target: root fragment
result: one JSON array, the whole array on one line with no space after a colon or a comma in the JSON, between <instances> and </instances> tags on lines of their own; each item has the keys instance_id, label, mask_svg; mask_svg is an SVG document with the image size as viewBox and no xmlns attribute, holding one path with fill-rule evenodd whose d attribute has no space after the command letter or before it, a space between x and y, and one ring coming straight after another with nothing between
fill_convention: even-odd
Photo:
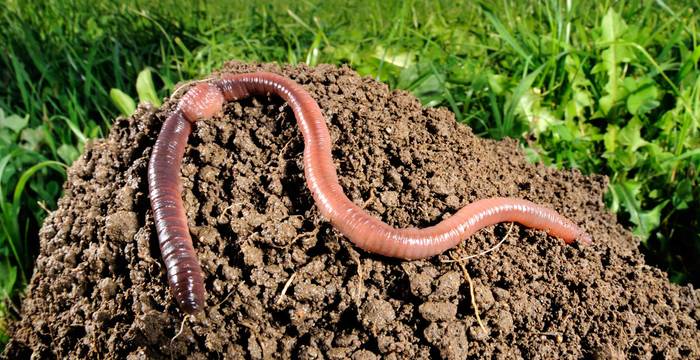
<instances>
[{"instance_id":1,"label":"root fragment","mask_svg":"<svg viewBox=\"0 0 700 360\"><path fill-rule=\"evenodd\" d=\"M471 277L464 264L464 261L457 261L458 266L462 269L464 275L468 282L470 290L471 303L473 308L479 325L485 334L487 332L486 328L481 319L480 312L477 305L475 297L473 281L472 281Z\"/></svg>"},{"instance_id":2,"label":"root fragment","mask_svg":"<svg viewBox=\"0 0 700 360\"><path fill-rule=\"evenodd\" d=\"M485 255L495 250L503 244L510 234L511 231L513 227L513 223L511 223L509 228L507 232L501 240L494 246L488 249L477 254L469 255L468 256L456 259L446 260L442 260L443 264L444 263L462 262L467 260Z\"/></svg>"},{"instance_id":3,"label":"root fragment","mask_svg":"<svg viewBox=\"0 0 700 360\"><path fill-rule=\"evenodd\" d=\"M170 346L172 349L173 342L180 336L181 336L184 331L184 327L187 320L194 316L189 314L187 315L185 315L181 323L181 324L180 328L178 332L170 341ZM171 359L173 358L172 351L171 353Z\"/></svg>"},{"instance_id":4,"label":"root fragment","mask_svg":"<svg viewBox=\"0 0 700 360\"><path fill-rule=\"evenodd\" d=\"M475 298L474 283L469 273L466 268L465 264L467 260L485 255L497 249L508 237L513 227L513 223L511 223L507 232L501 240L494 246L477 254L467 256L458 258L451 253L450 254L451 260L440 260L444 263L456 263L461 269L469 285L469 288L472 306L474 310L477 322L485 334L487 330L481 318L480 312Z\"/></svg>"},{"instance_id":5,"label":"root fragment","mask_svg":"<svg viewBox=\"0 0 700 360\"><path fill-rule=\"evenodd\" d=\"M293 281L296 275L296 272L294 272L287 281L284 286L279 297L278 298L275 302L275 304L279 304L286 296L286 293L289 287Z\"/></svg>"}]
</instances>

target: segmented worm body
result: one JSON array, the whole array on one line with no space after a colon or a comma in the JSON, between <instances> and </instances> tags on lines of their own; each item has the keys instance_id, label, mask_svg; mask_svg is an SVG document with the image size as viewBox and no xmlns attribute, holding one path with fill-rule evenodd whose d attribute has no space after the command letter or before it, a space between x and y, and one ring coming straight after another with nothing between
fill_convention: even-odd
<instances>
[{"instance_id":1,"label":"segmented worm body","mask_svg":"<svg viewBox=\"0 0 700 360\"><path fill-rule=\"evenodd\" d=\"M592 238L574 223L552 210L522 199L508 198L492 198L477 201L466 206L452 216L433 226L422 228L395 228L368 214L350 200L340 186L331 153L331 139L325 120L317 103L302 87L290 79L271 73L260 72L251 74L225 75L219 79L196 85L188 90L165 122L153 149L148 170L150 198L161 250L171 288L180 307L187 313L195 313L202 309L204 302L204 289L202 272L193 248L181 196L180 167L188 137L194 122L207 118L221 111L224 102L241 99L254 95L276 94L291 106L304 140L303 164L307 185L321 214L331 222L333 226L360 248L373 253L404 259L417 259L436 255L454 246L483 227L500 222L516 222L531 228L540 229L569 243L576 241L590 243Z\"/></svg>"}]
</instances>

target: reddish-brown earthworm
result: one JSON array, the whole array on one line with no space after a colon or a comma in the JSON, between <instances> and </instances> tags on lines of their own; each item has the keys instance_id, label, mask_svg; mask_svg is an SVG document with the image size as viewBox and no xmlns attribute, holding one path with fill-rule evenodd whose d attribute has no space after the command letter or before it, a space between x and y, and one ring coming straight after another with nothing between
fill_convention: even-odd
<instances>
[{"instance_id":1,"label":"reddish-brown earthworm","mask_svg":"<svg viewBox=\"0 0 700 360\"><path fill-rule=\"evenodd\" d=\"M510 198L492 198L480 200L467 205L450 217L433 226L422 228L395 228L368 214L350 200L340 186L331 153L331 139L325 120L317 103L300 85L289 79L272 73L259 72L250 74L224 75L218 79L198 84L189 89L179 101L176 108L165 121L152 152L148 170L150 198L161 250L171 288L180 308L190 314L198 312L204 306L204 288L202 272L193 247L181 196L180 166L193 122L211 117L222 110L223 103L256 95L273 94L279 96L291 106L304 140L303 164L307 185L321 214L331 222L333 226L360 248L373 253L404 259L417 259L436 255L454 246L483 227L501 222L516 222L528 227L542 230L569 243L576 241L589 244L592 237L574 223L553 210L522 199Z\"/></svg>"}]
</instances>

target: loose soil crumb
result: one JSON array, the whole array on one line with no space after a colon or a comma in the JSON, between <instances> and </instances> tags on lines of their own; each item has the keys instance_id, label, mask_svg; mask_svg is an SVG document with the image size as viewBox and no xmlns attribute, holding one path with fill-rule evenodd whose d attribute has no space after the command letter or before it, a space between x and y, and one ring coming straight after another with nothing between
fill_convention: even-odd
<instances>
[{"instance_id":1,"label":"loose soil crumb","mask_svg":"<svg viewBox=\"0 0 700 360\"><path fill-rule=\"evenodd\" d=\"M302 169L302 141L290 108L277 97L259 97L227 104L222 115L197 124L182 165L183 196L197 252L206 275L207 306L202 315L184 322L167 286L148 200L146 172L149 156L160 126L175 103L173 99L157 110L143 104L132 117L116 119L108 139L93 141L71 168L58 209L49 216L41 230L41 250L22 310L22 319L10 325L12 338L3 356L12 359L36 356L43 358L276 358L327 359L523 358L700 358L700 291L671 284L660 270L646 265L635 240L605 208L601 198L608 179L529 164L513 139L499 142L478 138L445 109L426 109L406 91L389 91L386 85L359 76L347 67L320 66L316 68L228 63L222 71L245 72L263 69L284 74L303 84L323 109L333 138L333 154L342 186L351 199L374 215L395 226L427 226L436 223L472 201L494 196L520 197L552 207L584 227L595 238L593 246L566 245L542 232L516 226L499 250L466 262L474 283L475 299L486 329L478 325L466 281L457 263L443 263L448 254L410 262L374 256L357 249L320 216L306 187ZM484 229L464 242L455 256L478 253L494 245L507 233L508 223ZM294 274L285 295L281 292Z\"/></svg>"}]
</instances>

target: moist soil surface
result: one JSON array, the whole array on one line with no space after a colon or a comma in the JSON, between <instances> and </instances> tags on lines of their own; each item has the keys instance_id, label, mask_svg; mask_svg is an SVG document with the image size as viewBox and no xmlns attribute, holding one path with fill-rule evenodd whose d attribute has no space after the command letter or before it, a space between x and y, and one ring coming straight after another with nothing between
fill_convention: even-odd
<instances>
[{"instance_id":1,"label":"moist soil surface","mask_svg":"<svg viewBox=\"0 0 700 360\"><path fill-rule=\"evenodd\" d=\"M427 358L700 358L700 291L671 284L663 272L645 264L636 240L606 209L602 201L607 179L528 163L515 140L496 141L479 138L445 109L424 108L412 95L358 75L346 67L321 66L317 68L229 63L221 70L236 73L263 69L283 74L301 83L320 104L332 134L334 158L345 193L368 212L397 227L433 225L474 200L497 196L521 197L555 209L586 229L594 239L593 246L567 245L560 240L518 225L501 224L485 228L448 253L419 261L404 261L373 255L358 249L321 217L305 184L302 165L303 143L290 107L274 95L228 103L220 116L196 124L182 166L183 196L195 247L206 276L207 308L195 318L185 318L170 294L160 256L147 190L147 165L154 141L175 100L168 100L159 110L143 104L132 117L117 119L107 139L93 141L70 169L58 209L52 212L41 229L40 254L21 309L21 318L10 325L12 339L2 356L12 358L172 358L422 359ZM459 263L447 261L491 248L505 238L495 251Z\"/></svg>"}]
</instances>

